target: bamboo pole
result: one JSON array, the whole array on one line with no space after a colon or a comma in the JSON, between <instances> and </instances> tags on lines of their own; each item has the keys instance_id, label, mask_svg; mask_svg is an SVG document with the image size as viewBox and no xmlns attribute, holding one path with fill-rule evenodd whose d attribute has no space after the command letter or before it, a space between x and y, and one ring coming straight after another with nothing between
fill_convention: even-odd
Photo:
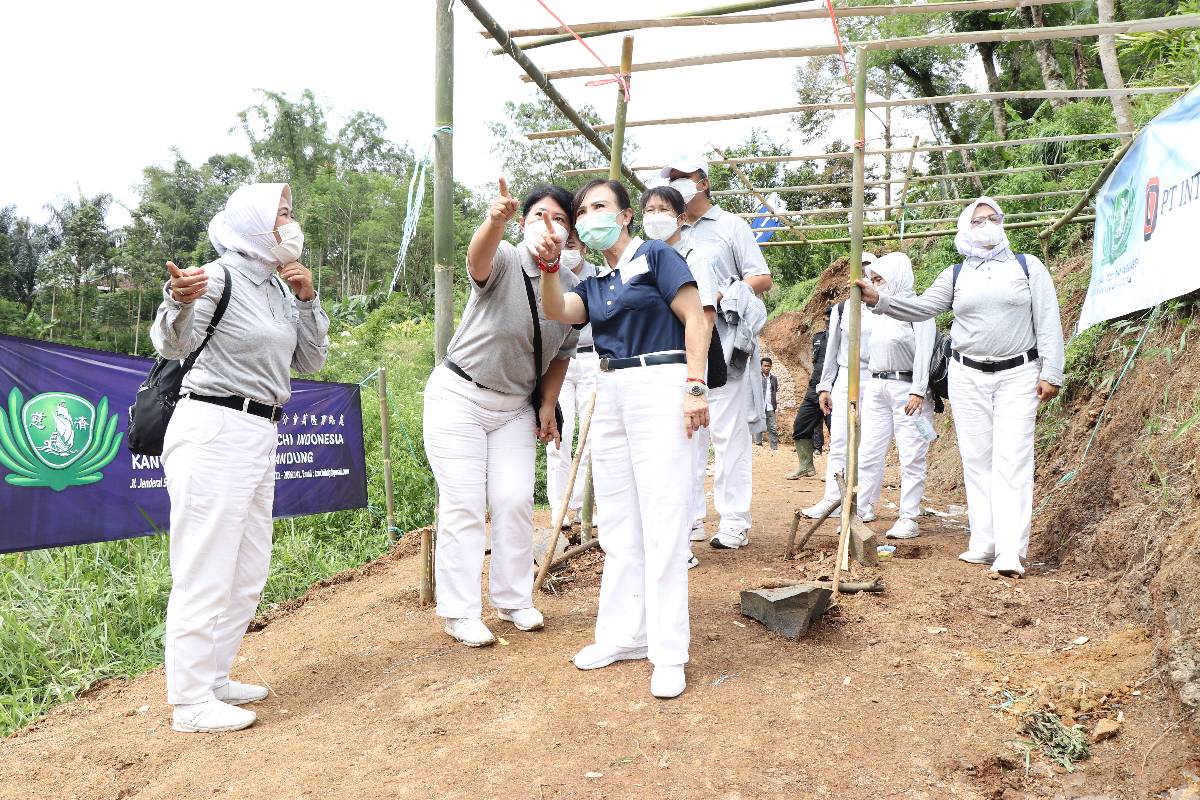
<instances>
[{"instance_id":1,"label":"bamboo pole","mask_svg":"<svg viewBox=\"0 0 1200 800\"><path fill-rule=\"evenodd\" d=\"M479 0L462 0L462 2L485 28L491 32L502 48L522 69L526 73L526 77L533 81L551 101L600 153L606 161L611 161L611 150L595 131L554 87L544 73L537 67L499 24L487 11ZM627 180L639 189L644 190L644 183L627 167L622 166L622 171Z\"/></svg>"},{"instance_id":2,"label":"bamboo pole","mask_svg":"<svg viewBox=\"0 0 1200 800\"><path fill-rule=\"evenodd\" d=\"M759 243L759 247L773 247L811 245L839 245L852 244L854 239L843 237L839 238L818 238L799 240L775 240L767 242ZM932 238L942 236L954 236L957 232L956 228L931 231L921 231L906 233L906 238ZM1041 221L1031 221L1004 225L1006 230L1010 230L1041 227L1045 224ZM863 242L881 242L898 241L898 237L895 233L886 235L863 236ZM1095 222L1095 216L1077 217L1070 222L1080 224Z\"/></svg>"},{"instance_id":3,"label":"bamboo pole","mask_svg":"<svg viewBox=\"0 0 1200 800\"><path fill-rule=\"evenodd\" d=\"M1101 188L1137 139L1136 134L1117 150L1104 168L1084 192L1075 205L1070 209L1058 220L1037 235L1045 244L1051 235L1060 228L1071 221L1086 205Z\"/></svg>"},{"instance_id":4,"label":"bamboo pole","mask_svg":"<svg viewBox=\"0 0 1200 800\"><path fill-rule=\"evenodd\" d=\"M667 16L680 18L700 15L706 16L730 14L796 4L802 0L755 0L751 2L742 2L706 8L688 12L681 12ZM548 38L523 43L522 48L527 50L559 43L574 41L574 37L570 33L560 34L561 28L551 28L554 34ZM597 33L582 33L577 31L581 38L588 38L603 34ZM605 33L622 33L629 29L605 31ZM492 50L492 54L502 54L502 50L499 48ZM484 38L495 38L487 32L483 32Z\"/></svg>"},{"instance_id":5,"label":"bamboo pole","mask_svg":"<svg viewBox=\"0 0 1200 800\"><path fill-rule=\"evenodd\" d=\"M1006 223L1010 220L1026 220L1035 218L1058 217L1064 212L1060 209L1056 210L1005 214ZM809 232L836 230L849 230L849 222L826 224L804 225L793 226L792 230L804 233ZM938 218L918 218L906 219L906 226L913 225L947 224L956 222L957 217L942 217ZM899 221L891 219L883 220L867 220L864 225L869 228L884 227L895 227L899 226Z\"/></svg>"},{"instance_id":6,"label":"bamboo pole","mask_svg":"<svg viewBox=\"0 0 1200 800\"><path fill-rule=\"evenodd\" d=\"M903 219L906 206L907 193L916 152L915 148L919 145L919 136L914 136L911 150L905 172L899 198L899 204L900 218Z\"/></svg>"},{"instance_id":7,"label":"bamboo pole","mask_svg":"<svg viewBox=\"0 0 1200 800\"><path fill-rule=\"evenodd\" d=\"M976 101L1046 99L1066 99L1075 100L1111 97L1118 94L1141 95L1186 92L1189 86L1164 86L1160 87L1133 87L1115 91L1106 89L1066 90L1041 90L974 93L868 101L867 107L872 109L947 104ZM666 126L738 120L825 110L832 111L853 109L853 102L836 102L832 103L812 103L748 111L708 115L626 121L626 127ZM572 127L527 133L526 139L536 140L580 136L580 132ZM594 125L594 131L603 132L611 130L612 125Z\"/></svg>"},{"instance_id":8,"label":"bamboo pole","mask_svg":"<svg viewBox=\"0 0 1200 800\"><path fill-rule=\"evenodd\" d=\"M1175 29L1200 26L1200 14L1189 14L1110 23L1018 29L999 29L896 38L846 44L865 51L882 51L931 47L958 46L990 42L1044 41ZM834 55L839 52L837 45L820 45L798 48L780 48L708 54L632 65L633 71L653 71L701 65L729 63L756 60ZM546 77L551 80L607 75L607 68L590 66L546 72Z\"/></svg>"},{"instance_id":9,"label":"bamboo pole","mask_svg":"<svg viewBox=\"0 0 1200 800\"><path fill-rule=\"evenodd\" d=\"M393 479L391 452L390 425L390 416L387 392L387 377L386 366L381 365L378 371L377 384L380 412L381 440L385 501L387 533L392 544L398 541L398 530L395 525Z\"/></svg>"},{"instance_id":10,"label":"bamboo pole","mask_svg":"<svg viewBox=\"0 0 1200 800\"><path fill-rule=\"evenodd\" d=\"M620 179L623 156L623 146L628 102L622 87L618 84L617 93L617 103L614 121L611 157L609 171L609 180L616 180ZM620 65L620 73L629 85L633 54L634 36L624 36L622 44L622 51Z\"/></svg>"},{"instance_id":11,"label":"bamboo pole","mask_svg":"<svg viewBox=\"0 0 1200 800\"><path fill-rule=\"evenodd\" d=\"M773 206L763 194L757 192L753 192L754 195L762 205L767 210L768 214L762 216L776 217L794 232L798 232L793 224L788 220L786 216L780 217L776 216L776 211ZM730 167L740 181L747 187L752 187L753 183L741 168L735 164L731 164ZM724 154L721 150L714 147L714 152L722 159L726 158Z\"/></svg>"},{"instance_id":12,"label":"bamboo pole","mask_svg":"<svg viewBox=\"0 0 1200 800\"><path fill-rule=\"evenodd\" d=\"M860 380L861 290L855 282L862 277L862 261L863 243L866 121L866 82L867 60L865 50L859 46L855 58L856 64L853 179L853 213L851 218L850 295L844 307L848 313L847 423L845 485L842 497L839 545L832 580L833 601L839 598L841 574L847 565L852 520L856 514L858 455L858 424Z\"/></svg>"},{"instance_id":13,"label":"bamboo pole","mask_svg":"<svg viewBox=\"0 0 1200 800\"><path fill-rule=\"evenodd\" d=\"M453 12L444 0L433 0L435 8L435 57L434 80L435 84L434 183L434 281L435 307L435 363L440 363L444 357L453 334L453 277L455 265L455 253L453 211L454 178L453 173L453 71L454 63Z\"/></svg>"},{"instance_id":14,"label":"bamboo pole","mask_svg":"<svg viewBox=\"0 0 1200 800\"><path fill-rule=\"evenodd\" d=\"M534 581L534 591L541 589L554 559L554 554L561 531L561 525L569 505L579 467L589 431L598 394L594 391L586 409L581 423L579 445L573 458L567 482L564 488L562 499L553 516L548 546Z\"/></svg>"},{"instance_id":15,"label":"bamboo pole","mask_svg":"<svg viewBox=\"0 0 1200 800\"><path fill-rule=\"evenodd\" d=\"M761 212L739 213L735 215L745 219L752 219L771 216L794 217L839 215L852 213L852 209L834 208L797 211L784 211L773 214ZM1033 200L1056 197L1076 196L1080 190L1055 190L1052 191L1013 195L997 195L992 198L996 200L1017 201ZM948 199L946 200L920 201L908 204L906 208L925 208L961 204L960 200ZM866 207L866 212L886 212L903 208L899 203L887 206L874 206Z\"/></svg>"},{"instance_id":16,"label":"bamboo pole","mask_svg":"<svg viewBox=\"0 0 1200 800\"><path fill-rule=\"evenodd\" d=\"M713 16L711 12L663 17L601 22L570 24L571 30L583 37L655 28L704 27L744 24L759 24L810 19L828 19L829 11L823 7L819 9L725 16ZM986 11L1065 3L1074 0L965 0L961 2L916 3L833 8L836 18L882 17L909 14L957 13L967 11ZM560 42L571 41L574 37L560 36L561 28L548 26L508 30L513 38L553 35ZM482 30L481 36L486 39L492 38L488 32ZM524 50L540 44L528 43L523 45Z\"/></svg>"}]
</instances>

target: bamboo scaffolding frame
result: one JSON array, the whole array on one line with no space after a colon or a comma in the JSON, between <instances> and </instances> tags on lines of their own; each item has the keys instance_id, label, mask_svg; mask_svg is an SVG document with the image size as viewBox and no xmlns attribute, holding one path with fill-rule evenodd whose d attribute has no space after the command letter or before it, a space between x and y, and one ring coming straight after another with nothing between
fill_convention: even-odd
<instances>
[{"instance_id":1,"label":"bamboo scaffolding frame","mask_svg":"<svg viewBox=\"0 0 1200 800\"><path fill-rule=\"evenodd\" d=\"M759 247L779 247L784 246L852 244L852 238L808 238L801 240L774 240L767 242L759 243ZM931 231L919 231L911 233L906 232L905 238L931 238L941 236L954 236L957 232L956 228ZM872 235L863 237L863 242L878 242L899 241L898 233L883 235ZM1045 224L1041 220L1030 222L1020 222L1005 226L1005 230L1011 230L1040 227ZM1095 216L1082 217L1076 216L1069 223L1074 224L1083 224L1095 221ZM866 222L869 226L875 223Z\"/></svg>"},{"instance_id":2,"label":"bamboo scaffolding frame","mask_svg":"<svg viewBox=\"0 0 1200 800\"><path fill-rule=\"evenodd\" d=\"M767 216L778 218L786 227L796 233L800 233L796 228L788 219L777 214L773 206L769 201L764 194L755 192L753 194L762 205L769 213ZM752 187L752 181L738 165L731 165L731 168L737 178L747 187ZM725 158L724 154L719 149L714 151L722 158Z\"/></svg>"},{"instance_id":3,"label":"bamboo scaffolding frame","mask_svg":"<svg viewBox=\"0 0 1200 800\"><path fill-rule=\"evenodd\" d=\"M1200 26L1200 13L1098 24L961 32L897 38L845 44L863 53L934 46L938 47L996 42L1040 41L1166 30ZM632 64L632 71L639 72L756 60L834 55L840 51L835 44L793 48L773 48L682 57L670 60ZM551 81L608 74L608 68L588 66L546 72L545 77ZM522 78L527 83L533 78Z\"/></svg>"},{"instance_id":4,"label":"bamboo scaffolding frame","mask_svg":"<svg viewBox=\"0 0 1200 800\"><path fill-rule=\"evenodd\" d=\"M1099 89L1073 90L1041 90L974 93L868 101L867 108L890 108L947 104L976 101L1044 99L1067 99L1071 100L1105 98L1122 95L1141 95L1174 93L1188 91L1189 86L1163 86L1159 87L1136 87L1119 90ZM812 103L749 111L710 115L626 121L626 127L666 126L739 120L799 113L807 111L833 111L854 109L853 102ZM580 136L580 132L572 127L527 133L526 139L539 140ZM605 124L592 127L599 132L612 131L612 125Z\"/></svg>"},{"instance_id":5,"label":"bamboo scaffolding frame","mask_svg":"<svg viewBox=\"0 0 1200 800\"><path fill-rule=\"evenodd\" d=\"M1060 216L1064 213L1062 209L1031 212L1019 212L1005 215L1005 221L1035 219ZM826 230L848 229L849 222L792 226L791 231L812 232ZM906 218L905 226L937 224L944 224L956 222L957 217L942 217L938 218ZM894 227L899 225L899 219L886 219L884 220L866 220L864 224L868 227ZM876 210L869 207L865 211L871 211Z\"/></svg>"},{"instance_id":6,"label":"bamboo scaffolding frame","mask_svg":"<svg viewBox=\"0 0 1200 800\"><path fill-rule=\"evenodd\" d=\"M1073 208L1067 210L1061 218L1038 234L1040 240L1045 244L1052 234L1075 217L1101 188L1137 139L1137 133L1115 153L1105 167L1084 192Z\"/></svg>"},{"instance_id":7,"label":"bamboo scaffolding frame","mask_svg":"<svg viewBox=\"0 0 1200 800\"><path fill-rule=\"evenodd\" d=\"M766 217L795 217L833 215L852 213L852 209L839 208L835 209L819 209L777 212L773 214L763 212L739 213L735 215L747 220ZM953 199L924 201L909 203L905 206L901 204L865 207L865 212L883 212L897 210L904 208L925 208L961 204L961 201ZM1055 197L1073 196L1084 190L1071 189L1035 193L994 196L995 201L1024 201Z\"/></svg>"}]
</instances>

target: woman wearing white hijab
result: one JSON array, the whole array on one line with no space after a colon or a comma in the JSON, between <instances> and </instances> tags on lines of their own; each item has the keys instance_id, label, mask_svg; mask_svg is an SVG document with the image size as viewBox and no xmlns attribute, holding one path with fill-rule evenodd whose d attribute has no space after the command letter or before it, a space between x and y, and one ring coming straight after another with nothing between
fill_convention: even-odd
<instances>
[{"instance_id":1,"label":"woman wearing white hijab","mask_svg":"<svg viewBox=\"0 0 1200 800\"><path fill-rule=\"evenodd\" d=\"M1033 255L1014 255L1003 228L1003 212L994 200L983 196L969 204L959 217L955 245L964 258L963 264L944 270L927 291L918 297L900 298L878 293L869 281L859 280L864 300L877 313L913 323L952 309L956 315L950 333L953 350L949 371L949 393L964 470L971 535L968 550L959 556L964 561L991 566L992 571L1011 576L1023 576L1032 516L1034 426L1039 403L1053 399L1061 385L1064 360L1064 343L1055 288L1046 267Z\"/></svg>"},{"instance_id":2,"label":"woman wearing white hijab","mask_svg":"<svg viewBox=\"0 0 1200 800\"><path fill-rule=\"evenodd\" d=\"M168 700L174 707L172 729L182 732L236 731L254 723L255 713L237 706L266 698L267 689L230 680L230 671L266 581L270 563L277 421L290 395L290 370L316 372L325 362L329 321L314 291L311 272L300 263L304 235L293 217L290 187L277 183L239 187L209 225L209 237L220 258L202 267L182 270L168 261L170 276L150 337L163 358L184 359L202 344L227 280L231 283L228 305L213 334L182 382L181 397L165 434L162 462L171 503L170 562L173 583L167 611L165 653Z\"/></svg>"},{"instance_id":3,"label":"woman wearing white hijab","mask_svg":"<svg viewBox=\"0 0 1200 800\"><path fill-rule=\"evenodd\" d=\"M859 504L861 513L871 517L881 492L885 458L894 436L901 463L901 483L899 519L886 535L891 538L906 539L918 536L917 520L925 482L926 458L929 442L920 434L917 419L922 418L931 423L934 405L926 399L931 358L936 337L936 323L931 319L916 323L902 322L882 316L873 325L869 345L869 366L871 377L863 391L861 443L859 449ZM878 293L894 298L914 297L911 262L905 253L896 252L884 255L864 269Z\"/></svg>"}]
</instances>

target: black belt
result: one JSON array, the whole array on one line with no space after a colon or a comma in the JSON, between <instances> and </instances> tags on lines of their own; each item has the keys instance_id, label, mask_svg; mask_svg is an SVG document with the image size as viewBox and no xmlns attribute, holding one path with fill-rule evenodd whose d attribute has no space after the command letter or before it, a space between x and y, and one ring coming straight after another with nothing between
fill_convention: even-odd
<instances>
[{"instance_id":1,"label":"black belt","mask_svg":"<svg viewBox=\"0 0 1200 800\"><path fill-rule=\"evenodd\" d=\"M444 364L455 374L465 380L472 383L481 388L491 391L496 391L473 380L470 375L463 370L456 364L447 357L444 360Z\"/></svg>"},{"instance_id":2,"label":"black belt","mask_svg":"<svg viewBox=\"0 0 1200 800\"><path fill-rule=\"evenodd\" d=\"M240 411L265 418L274 423L279 422L283 415L283 410L281 406L266 404L236 395L222 396L208 396L190 393L185 396L195 400Z\"/></svg>"},{"instance_id":3,"label":"black belt","mask_svg":"<svg viewBox=\"0 0 1200 800\"><path fill-rule=\"evenodd\" d=\"M913 372L909 371L895 371L891 372L871 372L873 378L888 380L905 380L911 382L913 378Z\"/></svg>"},{"instance_id":4,"label":"black belt","mask_svg":"<svg viewBox=\"0 0 1200 800\"><path fill-rule=\"evenodd\" d=\"M595 347L590 345L587 346L581 346L577 347L577 353L595 353Z\"/></svg>"},{"instance_id":5,"label":"black belt","mask_svg":"<svg viewBox=\"0 0 1200 800\"><path fill-rule=\"evenodd\" d=\"M687 360L685 352L674 352L672 353L663 353L625 358L618 358L600 357L599 362L600 371L605 372L635 367L669 364L686 364Z\"/></svg>"},{"instance_id":6,"label":"black belt","mask_svg":"<svg viewBox=\"0 0 1200 800\"><path fill-rule=\"evenodd\" d=\"M957 351L952 351L953 358L965 366L986 373L994 373L1018 367L1036 360L1039 356L1038 349L1034 347L1024 354L1000 361L979 362L962 355Z\"/></svg>"}]
</instances>

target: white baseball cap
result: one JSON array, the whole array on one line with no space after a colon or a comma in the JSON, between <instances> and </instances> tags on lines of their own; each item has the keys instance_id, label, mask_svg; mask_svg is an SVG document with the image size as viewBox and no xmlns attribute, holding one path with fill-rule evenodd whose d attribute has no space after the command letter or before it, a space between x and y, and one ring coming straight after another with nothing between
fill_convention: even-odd
<instances>
[{"instance_id":1,"label":"white baseball cap","mask_svg":"<svg viewBox=\"0 0 1200 800\"><path fill-rule=\"evenodd\" d=\"M703 173L707 177L709 168L707 160L697 154L684 154L673 159L661 169L659 175L664 178L669 178L672 170L677 170L681 172L690 174L699 171Z\"/></svg>"}]
</instances>

